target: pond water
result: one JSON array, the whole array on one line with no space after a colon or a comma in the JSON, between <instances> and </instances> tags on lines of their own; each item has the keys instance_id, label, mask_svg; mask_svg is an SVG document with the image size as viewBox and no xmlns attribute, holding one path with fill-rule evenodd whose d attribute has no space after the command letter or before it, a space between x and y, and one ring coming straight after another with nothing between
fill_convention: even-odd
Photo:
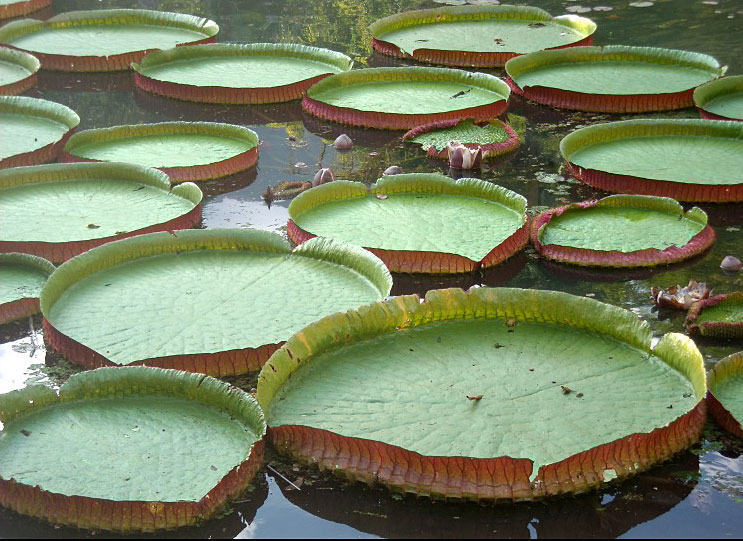
<instances>
[{"instance_id":1,"label":"pond water","mask_svg":"<svg viewBox=\"0 0 743 541\"><path fill-rule=\"evenodd\" d=\"M198 527L162 535L176 537L592 537L740 537L743 533L743 443L721 433L710 421L699 444L666 463L625 482L581 496L505 506L446 503L393 495L381 488L370 488L323 475L270 454L252 489L222 517ZM275 201L269 209L260 196L268 186L287 180L310 180L319 166L332 167L337 177L373 183L389 165L399 165L407 172L450 172L440 163L428 160L420 150L401 145L399 132L367 131L334 125L303 114L299 103L249 107L189 104L151 95L135 89L131 73L75 74L41 72L38 86L25 94L68 104L82 117L80 129L169 120L216 121L248 125L263 140L257 169L206 184L203 227L251 227L285 233L288 201ZM553 289L588 296L626 308L649 322L655 334L682 330L683 314L654 310L648 296L651 286L685 285L690 278L704 280L719 293L743 289L743 275L726 275L718 265L728 253L743 257L743 208L739 205L705 205L718 238L710 252L684 265L628 272L587 271L543 261L531 249L482 274L432 278L396 275L393 294L424 293L428 289L478 284ZM434 1L420 0L58 0L39 17L70 10L121 7L176 11L206 16L221 24L220 42L296 42L333 49L353 56L357 66L411 65L372 53L368 24L380 17L411 9L438 6ZM534 0L529 3L558 15L582 7L598 9L585 14L597 22L596 43L684 48L709 54L730 67L728 74L743 74L743 4L738 0L661 0L639 3L626 0ZM513 98L507 117L526 139L517 153L484 167L478 176L524 195L533 210L605 195L561 175L558 141L576 127L624 117L560 111ZM58 387L76 369L45 349L39 317L0 327L0 393L38 382ZM91 534L68 528L59 528L0 509L0 537L77 537ZM742 347L731 342L698 341L708 367ZM357 145L349 152L337 153L331 143L339 133L348 133ZM250 391L256 379L244 377L229 380ZM693 109L661 116L695 118ZM285 479L302 486L298 491Z\"/></svg>"}]
</instances>

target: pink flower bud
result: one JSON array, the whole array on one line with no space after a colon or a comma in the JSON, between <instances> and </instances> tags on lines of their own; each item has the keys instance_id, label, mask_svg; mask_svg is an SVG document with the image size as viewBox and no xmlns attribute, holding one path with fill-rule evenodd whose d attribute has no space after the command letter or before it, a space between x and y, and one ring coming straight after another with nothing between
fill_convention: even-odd
<instances>
[{"instance_id":1,"label":"pink flower bud","mask_svg":"<svg viewBox=\"0 0 743 541\"><path fill-rule=\"evenodd\" d=\"M346 134L341 134L334 141L333 145L336 150L350 150L354 144L350 137Z\"/></svg>"},{"instance_id":2,"label":"pink flower bud","mask_svg":"<svg viewBox=\"0 0 743 541\"><path fill-rule=\"evenodd\" d=\"M479 148L475 149L471 149L456 141L453 141L447 144L447 151L449 159L449 166L456 169L473 169L479 167L482 159L482 150Z\"/></svg>"},{"instance_id":3,"label":"pink flower bud","mask_svg":"<svg viewBox=\"0 0 743 541\"><path fill-rule=\"evenodd\" d=\"M740 259L730 255L727 255L721 263L720 268L726 271L735 272L739 271L743 268L743 264Z\"/></svg>"},{"instance_id":4,"label":"pink flower bud","mask_svg":"<svg viewBox=\"0 0 743 541\"><path fill-rule=\"evenodd\" d=\"M317 171L313 178L312 183L313 187L330 182L335 180L334 174L330 168L322 168Z\"/></svg>"}]
</instances>

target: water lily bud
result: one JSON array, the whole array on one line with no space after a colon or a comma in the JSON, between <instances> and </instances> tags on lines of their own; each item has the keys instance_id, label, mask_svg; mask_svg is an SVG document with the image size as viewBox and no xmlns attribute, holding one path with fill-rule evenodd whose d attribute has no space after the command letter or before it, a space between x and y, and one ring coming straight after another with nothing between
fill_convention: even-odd
<instances>
[{"instance_id":1,"label":"water lily bud","mask_svg":"<svg viewBox=\"0 0 743 541\"><path fill-rule=\"evenodd\" d=\"M457 169L473 169L479 167L482 159L482 150L479 148L475 149L471 149L456 141L452 141L447 146L450 167Z\"/></svg>"},{"instance_id":2,"label":"water lily bud","mask_svg":"<svg viewBox=\"0 0 743 541\"><path fill-rule=\"evenodd\" d=\"M330 182L335 180L334 174L330 168L322 168L317 171L313 178L312 183L313 187Z\"/></svg>"},{"instance_id":3,"label":"water lily bud","mask_svg":"<svg viewBox=\"0 0 743 541\"><path fill-rule=\"evenodd\" d=\"M354 144L350 137L346 134L341 134L334 141L333 145L336 150L350 150Z\"/></svg>"},{"instance_id":4,"label":"water lily bud","mask_svg":"<svg viewBox=\"0 0 743 541\"><path fill-rule=\"evenodd\" d=\"M394 165L389 167L383 172L383 175L391 175L402 174L403 170L398 166Z\"/></svg>"},{"instance_id":5,"label":"water lily bud","mask_svg":"<svg viewBox=\"0 0 743 541\"><path fill-rule=\"evenodd\" d=\"M743 268L743 264L740 259L730 255L727 255L720 264L720 268L726 271L737 272Z\"/></svg>"}]
</instances>

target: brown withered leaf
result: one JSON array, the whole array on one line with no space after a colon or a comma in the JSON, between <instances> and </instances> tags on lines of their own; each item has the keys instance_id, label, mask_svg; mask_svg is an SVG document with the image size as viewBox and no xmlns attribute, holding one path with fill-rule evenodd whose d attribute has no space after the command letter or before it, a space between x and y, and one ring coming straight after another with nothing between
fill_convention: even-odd
<instances>
[{"instance_id":1,"label":"brown withered leaf","mask_svg":"<svg viewBox=\"0 0 743 541\"><path fill-rule=\"evenodd\" d=\"M688 310L694 302L708 298L712 292L704 282L697 282L691 279L686 287L676 285L666 289L651 287L651 297L654 303L661 307L683 310Z\"/></svg>"}]
</instances>

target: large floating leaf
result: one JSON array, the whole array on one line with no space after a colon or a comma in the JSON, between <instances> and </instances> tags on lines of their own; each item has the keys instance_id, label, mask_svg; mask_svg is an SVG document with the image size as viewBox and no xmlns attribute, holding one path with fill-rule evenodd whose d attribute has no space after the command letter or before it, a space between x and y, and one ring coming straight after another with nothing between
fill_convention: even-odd
<instances>
[{"instance_id":1,"label":"large floating leaf","mask_svg":"<svg viewBox=\"0 0 743 541\"><path fill-rule=\"evenodd\" d=\"M135 9L113 9L111 10L75 11L60 14L45 21L26 19L7 24L0 31L0 42L35 54L41 62L43 68L64 71L94 71L127 70L131 62L136 62L152 49L166 49L177 45L213 41L219 30L218 24L206 19L184 14Z\"/></svg>"},{"instance_id":2,"label":"large floating leaf","mask_svg":"<svg viewBox=\"0 0 743 541\"><path fill-rule=\"evenodd\" d=\"M36 73L40 67L40 63L35 57L27 53L6 47L0 46L0 95L16 95L21 93L32 87L36 82Z\"/></svg>"},{"instance_id":3,"label":"large floating leaf","mask_svg":"<svg viewBox=\"0 0 743 541\"><path fill-rule=\"evenodd\" d=\"M317 239L293 250L276 234L254 230L188 230L145 235L99 247L67 262L54 273L42 292L42 312L45 317L45 338L71 360L87 366L145 364L217 374L240 373L259 368L272 352L298 329L326 315L383 299L391 289L391 276L380 260L358 247L326 239Z\"/></svg>"},{"instance_id":4,"label":"large floating leaf","mask_svg":"<svg viewBox=\"0 0 743 541\"><path fill-rule=\"evenodd\" d=\"M667 196L683 201L743 201L743 123L707 120L641 119L594 125L577 130L561 140L560 149L572 174L591 185L609 191Z\"/></svg>"},{"instance_id":5,"label":"large floating leaf","mask_svg":"<svg viewBox=\"0 0 743 541\"><path fill-rule=\"evenodd\" d=\"M351 70L352 60L346 55L325 49L294 44L259 43L247 45L241 44L215 44L185 47L153 52L132 66L136 72L136 83L142 89L165 96L190 101L220 103L259 103L282 102L300 98L312 84L329 75Z\"/></svg>"},{"instance_id":6,"label":"large floating leaf","mask_svg":"<svg viewBox=\"0 0 743 541\"><path fill-rule=\"evenodd\" d=\"M692 94L695 87L722 75L725 71L714 58L703 54L685 51L650 47L607 46L603 47L584 47L537 52L510 60L505 67L515 91L539 103L571 109L606 112L637 112L685 108L693 105Z\"/></svg>"},{"instance_id":7,"label":"large floating leaf","mask_svg":"<svg viewBox=\"0 0 743 541\"><path fill-rule=\"evenodd\" d=\"M596 25L591 20L572 15L554 17L538 7L508 6L451 7L405 12L380 19L371 25L370 30L374 38L374 49L391 56L413 58L418 61L445 65L490 67L503 65L508 59L517 55L550 48L590 44Z\"/></svg>"},{"instance_id":8,"label":"large floating leaf","mask_svg":"<svg viewBox=\"0 0 743 541\"><path fill-rule=\"evenodd\" d=\"M363 246L380 257L390 270L404 272L447 273L469 271L498 264L521 249L527 240L526 202L523 197L502 187L477 179L465 178L455 181L442 175L414 173L383 177L369 189L359 182L338 181L319 186L300 194L289 207L289 236L297 244L315 236L334 238Z\"/></svg>"},{"instance_id":9,"label":"large floating leaf","mask_svg":"<svg viewBox=\"0 0 743 541\"><path fill-rule=\"evenodd\" d=\"M737 339L743 338L743 293L737 292L727 295L718 295L705 299L694 304L689 311L686 320L687 329L690 333L722 338Z\"/></svg>"},{"instance_id":10,"label":"large floating leaf","mask_svg":"<svg viewBox=\"0 0 743 541\"><path fill-rule=\"evenodd\" d=\"M115 239L142 233L191 227L201 220L201 191L195 184L185 183L171 189L170 181L165 173L138 165L119 163L79 163L75 164L55 164L0 171L0 252L18 251L38 255L54 262L63 261L90 248Z\"/></svg>"},{"instance_id":11,"label":"large floating leaf","mask_svg":"<svg viewBox=\"0 0 743 541\"><path fill-rule=\"evenodd\" d=\"M10 18L21 16L50 6L52 4L52 0L0 0L0 20Z\"/></svg>"},{"instance_id":12,"label":"large floating leaf","mask_svg":"<svg viewBox=\"0 0 743 541\"><path fill-rule=\"evenodd\" d=\"M54 266L47 260L26 254L17 253L0 254L0 325L16 319L37 313L39 309L39 303L38 298L42 288L48 277L54 271Z\"/></svg>"},{"instance_id":13,"label":"large floating leaf","mask_svg":"<svg viewBox=\"0 0 743 541\"><path fill-rule=\"evenodd\" d=\"M712 81L697 88L693 95L694 103L699 110L702 118L707 118L727 120L743 120L743 76L727 77Z\"/></svg>"},{"instance_id":14,"label":"large floating leaf","mask_svg":"<svg viewBox=\"0 0 743 541\"><path fill-rule=\"evenodd\" d=\"M199 122L165 122L167 123L130 125L82 131L76 134L68 141L62 157L64 161L113 161L128 162L160 169L169 175L173 181L210 179L225 176L246 169L255 164L258 156L258 135L248 128L230 124Z\"/></svg>"},{"instance_id":15,"label":"large floating leaf","mask_svg":"<svg viewBox=\"0 0 743 541\"><path fill-rule=\"evenodd\" d=\"M717 362L707 375L709 392L708 399L709 409L716 422L726 430L740 438L743 438L743 426L741 422L743 418L743 352L737 352Z\"/></svg>"},{"instance_id":16,"label":"large floating leaf","mask_svg":"<svg viewBox=\"0 0 743 541\"><path fill-rule=\"evenodd\" d=\"M545 211L535 218L531 226L531 239L538 251L547 258L563 262L587 266L607 266L630 267L666 264L680 261L694 256L709 248L715 240L714 230L707 224L707 215L697 207L685 212L677 201L667 198L633 195L613 195L600 200L576 203Z\"/></svg>"},{"instance_id":17,"label":"large floating leaf","mask_svg":"<svg viewBox=\"0 0 743 541\"><path fill-rule=\"evenodd\" d=\"M506 108L510 90L503 81L491 75L443 68L409 67L394 68L375 68L356 70L328 77L312 86L303 100L303 109L322 118L348 124L387 129L407 129L437 121L467 118L488 120L499 116Z\"/></svg>"},{"instance_id":18,"label":"large floating leaf","mask_svg":"<svg viewBox=\"0 0 743 541\"><path fill-rule=\"evenodd\" d=\"M357 479L382 482L398 490L440 497L500 500L518 500L587 489L641 471L691 445L698 436L704 423L705 376L702 358L692 341L680 334L666 334L652 350L650 328L630 312L588 299L547 291L479 288L466 292L454 289L430 291L422 304L417 296L401 297L326 318L295 334L267 363L259 377L257 397L267 415L270 441L281 451Z\"/></svg>"},{"instance_id":19,"label":"large floating leaf","mask_svg":"<svg viewBox=\"0 0 743 541\"><path fill-rule=\"evenodd\" d=\"M493 158L516 149L520 143L520 137L510 126L499 120L494 120L479 126L469 118L458 121L445 121L417 127L409 131L403 136L403 140L418 144L427 150L429 156L441 158L448 158L447 145L453 141L457 141L470 148L482 150L482 159Z\"/></svg>"},{"instance_id":20,"label":"large floating leaf","mask_svg":"<svg viewBox=\"0 0 743 541\"><path fill-rule=\"evenodd\" d=\"M260 407L249 394L213 378L177 371L143 367L107 368L74 375L60 388L59 395L44 386L32 386L0 396L0 418L4 426L0 436L0 503L21 513L78 527L126 531L152 531L197 523L222 511L228 500L237 497L251 481L262 460L265 423Z\"/></svg>"},{"instance_id":21,"label":"large floating leaf","mask_svg":"<svg viewBox=\"0 0 743 541\"><path fill-rule=\"evenodd\" d=\"M67 139L80 121L78 115L66 106L50 101L25 97L0 97L0 125L2 125L2 143L0 147L0 169L28 165L35 165L54 160L62 149Z\"/></svg>"}]
</instances>

